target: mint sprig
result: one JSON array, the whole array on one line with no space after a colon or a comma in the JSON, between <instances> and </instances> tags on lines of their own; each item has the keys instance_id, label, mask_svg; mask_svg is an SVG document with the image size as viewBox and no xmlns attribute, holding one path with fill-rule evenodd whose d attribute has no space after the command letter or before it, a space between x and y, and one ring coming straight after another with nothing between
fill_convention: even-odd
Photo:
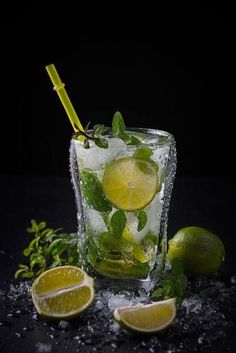
<instances>
[{"instance_id":1,"label":"mint sprig","mask_svg":"<svg viewBox=\"0 0 236 353\"><path fill-rule=\"evenodd\" d=\"M88 123L83 132L74 122L74 127L76 131L73 135L77 138L80 136L84 136L84 140L83 144L86 149L90 148L90 141L93 141L98 147L103 148L108 148L108 142L103 136L103 135L108 129L109 128L101 124L96 124L89 132L88 130L90 123Z\"/></svg>"},{"instance_id":2,"label":"mint sprig","mask_svg":"<svg viewBox=\"0 0 236 353\"><path fill-rule=\"evenodd\" d=\"M34 237L30 240L29 245L23 250L23 254L27 259L26 264L19 264L16 272L15 273L15 278L19 278L28 279L39 276L43 272L48 269L60 265L78 265L77 241L78 235L74 233L66 233L62 232L62 228L55 229L47 227L47 222L42 222L38 223L34 220L31 220L31 226L25 230Z\"/></svg>"},{"instance_id":3,"label":"mint sprig","mask_svg":"<svg viewBox=\"0 0 236 353\"><path fill-rule=\"evenodd\" d=\"M180 261L178 259L175 261L173 261L171 268L163 277L159 284L158 283L158 287L152 294L152 298L154 299L156 298L160 300L164 300L166 299L176 297L176 301L178 308L181 304L184 296L184 293L188 285L188 280L186 275L184 274L183 267Z\"/></svg>"}]
</instances>

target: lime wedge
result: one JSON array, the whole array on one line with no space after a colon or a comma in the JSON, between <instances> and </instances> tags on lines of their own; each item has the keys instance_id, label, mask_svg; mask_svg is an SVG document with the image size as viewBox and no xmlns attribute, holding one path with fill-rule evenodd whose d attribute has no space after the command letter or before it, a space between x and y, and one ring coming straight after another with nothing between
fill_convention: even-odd
<instances>
[{"instance_id":1,"label":"lime wedge","mask_svg":"<svg viewBox=\"0 0 236 353\"><path fill-rule=\"evenodd\" d=\"M94 299L94 280L85 273L84 271L77 267L73 266L61 266L46 271L39 276L34 282L32 286L32 296L33 302L39 314L48 318L69 319L78 315L88 308Z\"/></svg>"},{"instance_id":2,"label":"lime wedge","mask_svg":"<svg viewBox=\"0 0 236 353\"><path fill-rule=\"evenodd\" d=\"M102 187L105 195L108 200L119 209L130 211L142 209L152 201L157 191L158 182L157 173L151 162L144 160L140 160L130 157L126 157L111 162L107 167L103 176Z\"/></svg>"},{"instance_id":3,"label":"lime wedge","mask_svg":"<svg viewBox=\"0 0 236 353\"><path fill-rule=\"evenodd\" d=\"M137 332L150 333L157 332L164 329L169 326L174 319L176 315L176 302L175 298L171 298L163 301L156 302L151 304L143 305L139 304L135 306L132 306L116 308L114 312L114 318L120 325Z\"/></svg>"}]
</instances>

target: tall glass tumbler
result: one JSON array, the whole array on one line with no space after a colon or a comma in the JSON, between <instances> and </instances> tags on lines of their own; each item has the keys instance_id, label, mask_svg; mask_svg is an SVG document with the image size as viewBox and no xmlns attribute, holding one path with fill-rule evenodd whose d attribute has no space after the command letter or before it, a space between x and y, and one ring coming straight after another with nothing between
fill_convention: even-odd
<instances>
[{"instance_id":1,"label":"tall glass tumbler","mask_svg":"<svg viewBox=\"0 0 236 353\"><path fill-rule=\"evenodd\" d=\"M128 128L128 134L134 137L135 144L127 144L121 139L113 136L109 131L105 137L108 144L107 148L99 147L91 140L89 148L85 148L84 143L72 136L70 148L70 168L77 208L79 266L97 279L97 287L130 289L143 288L148 292L157 284L159 275L163 268L164 259L160 260L160 253L165 254L167 245L167 234L168 212L177 164L175 140L172 134L160 130L140 128Z\"/></svg>"}]
</instances>

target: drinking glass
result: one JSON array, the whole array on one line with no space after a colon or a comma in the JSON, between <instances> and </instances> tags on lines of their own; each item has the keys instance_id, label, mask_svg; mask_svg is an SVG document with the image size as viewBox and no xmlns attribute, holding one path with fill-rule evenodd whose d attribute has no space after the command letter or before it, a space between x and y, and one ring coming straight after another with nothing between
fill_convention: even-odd
<instances>
[{"instance_id":1,"label":"drinking glass","mask_svg":"<svg viewBox=\"0 0 236 353\"><path fill-rule=\"evenodd\" d=\"M155 129L137 128L128 128L127 134L132 137L135 144L127 144L121 138L115 137L110 130L104 137L107 142L108 148L99 147L94 141L90 141L89 146L75 136L71 137L70 152L70 165L71 177L75 195L77 211L79 266L96 278L97 287L107 288L138 289L143 288L148 292L156 285L165 264L165 257L167 246L167 235L168 213L176 169L176 150L174 136L167 132Z\"/></svg>"}]
</instances>

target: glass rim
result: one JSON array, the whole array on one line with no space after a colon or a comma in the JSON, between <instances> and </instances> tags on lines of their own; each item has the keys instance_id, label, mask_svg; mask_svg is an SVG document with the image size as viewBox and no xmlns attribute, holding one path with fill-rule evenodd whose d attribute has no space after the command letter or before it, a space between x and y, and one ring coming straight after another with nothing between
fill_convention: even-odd
<instances>
[{"instance_id":1,"label":"glass rim","mask_svg":"<svg viewBox=\"0 0 236 353\"><path fill-rule=\"evenodd\" d=\"M151 128L135 127L126 127L126 132L136 132L142 134L151 135L154 137L164 137L165 139L154 141L147 141L141 142L141 144L149 146L155 146L160 145L160 146L172 144L175 140L174 135L166 131L158 129ZM108 140L110 139L112 131L111 127L107 127L108 129L106 133L102 136L104 139ZM73 132L72 136L72 140L75 140L81 143L78 139L79 138L75 138L75 134ZM126 147L131 148L135 146L139 146L135 144L131 144ZM88 129L88 133L92 131L92 129ZM115 138L117 136L111 136L113 137Z\"/></svg>"}]
</instances>

